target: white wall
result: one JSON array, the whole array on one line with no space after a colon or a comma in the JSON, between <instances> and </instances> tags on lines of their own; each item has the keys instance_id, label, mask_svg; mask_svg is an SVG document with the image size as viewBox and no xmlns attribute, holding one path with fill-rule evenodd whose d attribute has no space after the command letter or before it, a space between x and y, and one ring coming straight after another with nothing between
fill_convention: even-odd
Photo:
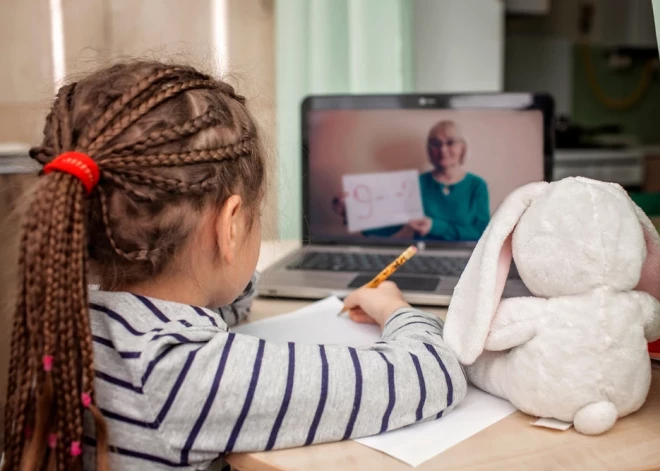
<instances>
[{"instance_id":1,"label":"white wall","mask_svg":"<svg viewBox=\"0 0 660 471\"><path fill-rule=\"evenodd\" d=\"M415 91L430 92L493 91L502 91L504 72L503 57L504 35L504 4L499 0L413 0L412 22L413 40L413 82Z\"/></svg>"},{"instance_id":2,"label":"white wall","mask_svg":"<svg viewBox=\"0 0 660 471\"><path fill-rule=\"evenodd\" d=\"M68 81L78 79L90 71L108 65L111 60L141 58L185 63L224 77L248 98L248 105L259 123L269 156L271 180L277 180L272 174L276 171L275 154L275 97L274 0L60 0L62 20L63 34L64 77ZM39 142L45 116L52 102L54 89L62 84L54 76L50 10L48 1L0 0L0 57L3 67L0 77L0 141L16 141L32 144ZM272 184L264 217L266 237L276 237L276 187ZM223 20L218 13L221 9L227 17ZM218 36L224 37L225 44L219 44Z\"/></svg>"},{"instance_id":3,"label":"white wall","mask_svg":"<svg viewBox=\"0 0 660 471\"><path fill-rule=\"evenodd\" d=\"M2 65L0 76L0 141L28 142L39 139L41 135L41 124L47 113L48 102L52 99L53 87L53 67L51 57L50 7L47 1L33 2L18 0L0 0L0 57Z\"/></svg>"}]
</instances>

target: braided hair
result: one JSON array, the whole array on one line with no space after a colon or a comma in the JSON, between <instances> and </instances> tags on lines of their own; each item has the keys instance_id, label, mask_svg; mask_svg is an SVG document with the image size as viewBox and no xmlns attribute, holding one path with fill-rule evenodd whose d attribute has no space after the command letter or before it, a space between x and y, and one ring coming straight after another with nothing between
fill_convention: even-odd
<instances>
[{"instance_id":1,"label":"braided hair","mask_svg":"<svg viewBox=\"0 0 660 471\"><path fill-rule=\"evenodd\" d=\"M43 165L66 151L81 151L94 159L100 170L100 181L89 196L80 181L68 173L54 172L40 177L23 221L19 265L18 293L12 334L5 425L4 470L57 470L82 469L83 420L86 410L93 419L96 444L97 470L108 471L108 430L94 397L94 366L91 329L88 308L88 287L90 273L96 276L103 289L115 289L159 275L169 265L195 227L195 215L209 204L221 205L232 194L240 193L251 210L255 210L264 192L265 166L254 122L245 106L245 100L229 85L190 68L151 62L137 62L114 65L60 89L46 121L42 145L31 150L31 156Z\"/></svg>"}]
</instances>

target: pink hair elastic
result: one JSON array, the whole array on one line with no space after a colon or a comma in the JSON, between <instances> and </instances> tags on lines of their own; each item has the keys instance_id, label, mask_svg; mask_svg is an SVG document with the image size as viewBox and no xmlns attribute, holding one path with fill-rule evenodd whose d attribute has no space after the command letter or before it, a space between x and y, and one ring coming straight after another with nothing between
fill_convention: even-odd
<instances>
[{"instance_id":1,"label":"pink hair elastic","mask_svg":"<svg viewBox=\"0 0 660 471\"><path fill-rule=\"evenodd\" d=\"M76 457L81 455L82 453L81 445L79 441L75 441L71 442L70 452L71 456L72 456Z\"/></svg>"},{"instance_id":2,"label":"pink hair elastic","mask_svg":"<svg viewBox=\"0 0 660 471\"><path fill-rule=\"evenodd\" d=\"M82 393L81 397L83 406L86 408L90 408L89 407L92 403L92 399L89 393Z\"/></svg>"},{"instance_id":3,"label":"pink hair elastic","mask_svg":"<svg viewBox=\"0 0 660 471\"><path fill-rule=\"evenodd\" d=\"M48 446L52 449L56 448L57 444L57 434L53 433L50 433L48 437Z\"/></svg>"},{"instance_id":4,"label":"pink hair elastic","mask_svg":"<svg viewBox=\"0 0 660 471\"><path fill-rule=\"evenodd\" d=\"M29 426L24 429L24 435L27 439L31 438L32 432L32 430Z\"/></svg>"},{"instance_id":5,"label":"pink hair elastic","mask_svg":"<svg viewBox=\"0 0 660 471\"><path fill-rule=\"evenodd\" d=\"M49 372L52 370L53 362L54 358L50 355L44 355L43 358L43 365L44 371Z\"/></svg>"}]
</instances>

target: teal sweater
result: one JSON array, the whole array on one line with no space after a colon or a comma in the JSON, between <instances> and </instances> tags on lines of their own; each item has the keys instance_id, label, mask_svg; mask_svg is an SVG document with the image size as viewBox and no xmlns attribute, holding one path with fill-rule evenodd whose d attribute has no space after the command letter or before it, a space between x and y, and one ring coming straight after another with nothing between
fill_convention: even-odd
<instances>
[{"instance_id":1,"label":"teal sweater","mask_svg":"<svg viewBox=\"0 0 660 471\"><path fill-rule=\"evenodd\" d=\"M425 215L432 220L432 226L430 232L424 237L416 233L415 240L469 241L475 241L479 239L488 224L490 219L489 198L487 184L483 179L473 174L469 173L458 183L451 185L445 185L435 180L430 171L420 175L419 181ZM392 226L373 230L364 231L363 234L369 236L388 237L399 231L404 226ZM442 193L445 186L449 187L449 194Z\"/></svg>"}]
</instances>

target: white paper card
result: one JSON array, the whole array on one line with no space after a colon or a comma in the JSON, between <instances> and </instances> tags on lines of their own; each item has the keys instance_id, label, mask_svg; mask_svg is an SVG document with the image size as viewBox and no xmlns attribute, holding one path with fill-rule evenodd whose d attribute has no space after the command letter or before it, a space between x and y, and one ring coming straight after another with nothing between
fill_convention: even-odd
<instances>
[{"instance_id":1,"label":"white paper card","mask_svg":"<svg viewBox=\"0 0 660 471\"><path fill-rule=\"evenodd\" d=\"M412 466L416 466L464 440L513 413L516 409L508 402L483 392L473 387L469 387L467 396L454 410L439 420L417 424L380 435L356 440L357 442L380 451ZM292 313L240 326L231 330L244 334L251 335L267 340L284 343L290 341L311 344L335 344L351 346L369 345L379 340L380 336L379 329L374 325L357 324L345 317L336 316L344 305L337 297L329 297Z\"/></svg>"},{"instance_id":2,"label":"white paper card","mask_svg":"<svg viewBox=\"0 0 660 471\"><path fill-rule=\"evenodd\" d=\"M541 418L536 421L531 423L532 425L542 427L558 430L564 431L569 429L573 424L569 422L565 422L552 418Z\"/></svg>"},{"instance_id":3,"label":"white paper card","mask_svg":"<svg viewBox=\"0 0 660 471\"><path fill-rule=\"evenodd\" d=\"M415 219L423 218L424 214L419 183L419 174L417 170L408 170L403 171L344 175L342 179L346 207L348 228L349 232L354 232L403 224Z\"/></svg>"}]
</instances>

